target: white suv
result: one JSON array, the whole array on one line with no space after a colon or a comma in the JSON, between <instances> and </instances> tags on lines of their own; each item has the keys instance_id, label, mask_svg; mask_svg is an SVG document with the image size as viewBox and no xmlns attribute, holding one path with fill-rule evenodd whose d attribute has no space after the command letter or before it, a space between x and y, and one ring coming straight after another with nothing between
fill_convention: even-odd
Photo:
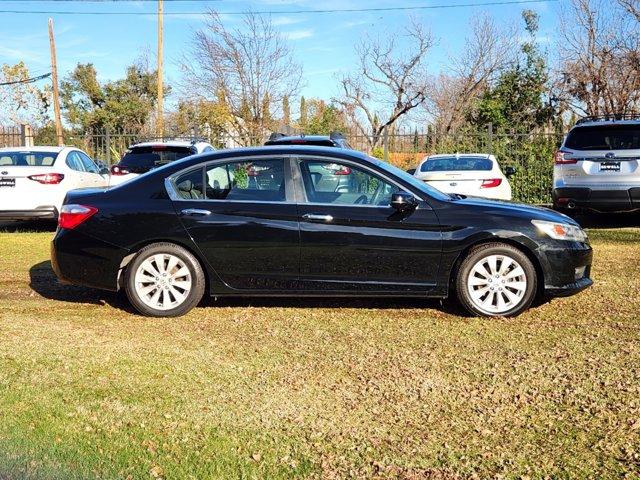
<instances>
[{"instance_id":1,"label":"white suv","mask_svg":"<svg viewBox=\"0 0 640 480\"><path fill-rule=\"evenodd\" d=\"M627 211L640 209L640 115L615 115L617 116L591 117L581 119L565 138L554 159L553 201L555 209L588 209L598 211Z\"/></svg>"},{"instance_id":2,"label":"white suv","mask_svg":"<svg viewBox=\"0 0 640 480\"><path fill-rule=\"evenodd\" d=\"M57 220L62 203L68 191L79 188L96 187L101 188L109 185L109 170L99 167L85 152L73 147L35 146L37 147L26 147L0 148L0 220L19 220L40 219Z\"/></svg>"},{"instance_id":3,"label":"white suv","mask_svg":"<svg viewBox=\"0 0 640 480\"><path fill-rule=\"evenodd\" d=\"M121 184L162 165L193 155L206 152L215 151L214 147L207 142L194 140L167 140L163 141L153 141L138 143L130 146L123 156L120 162L111 167L111 185Z\"/></svg>"}]
</instances>

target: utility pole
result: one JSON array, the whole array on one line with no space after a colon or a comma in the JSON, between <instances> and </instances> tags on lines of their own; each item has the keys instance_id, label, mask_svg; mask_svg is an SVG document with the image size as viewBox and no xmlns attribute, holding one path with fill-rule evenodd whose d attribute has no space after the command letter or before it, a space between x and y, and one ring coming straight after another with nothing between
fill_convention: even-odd
<instances>
[{"instance_id":1,"label":"utility pole","mask_svg":"<svg viewBox=\"0 0 640 480\"><path fill-rule=\"evenodd\" d=\"M164 137L163 99L164 92L163 83L163 0L158 0L158 34L157 57L157 123L156 128L157 132L157 136L161 138Z\"/></svg>"},{"instance_id":2,"label":"utility pole","mask_svg":"<svg viewBox=\"0 0 640 480\"><path fill-rule=\"evenodd\" d=\"M53 92L54 114L55 120L56 134L58 146L63 146L64 144L63 133L61 119L59 99L59 91L57 71L57 66L56 51L53 27L53 20L49 17L48 25L50 45L51 63L52 74Z\"/></svg>"}]
</instances>

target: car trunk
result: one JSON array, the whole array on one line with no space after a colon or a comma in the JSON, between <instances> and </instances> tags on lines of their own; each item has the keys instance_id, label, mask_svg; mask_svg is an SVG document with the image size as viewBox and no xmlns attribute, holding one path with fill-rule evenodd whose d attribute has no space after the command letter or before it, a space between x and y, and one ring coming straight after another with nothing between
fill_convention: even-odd
<instances>
[{"instance_id":1,"label":"car trunk","mask_svg":"<svg viewBox=\"0 0 640 480\"><path fill-rule=\"evenodd\" d=\"M43 206L52 206L52 193L60 188L60 184L43 184L29 178L30 176L56 173L54 168L50 166L0 166L0 210L31 210Z\"/></svg>"},{"instance_id":2,"label":"car trunk","mask_svg":"<svg viewBox=\"0 0 640 480\"><path fill-rule=\"evenodd\" d=\"M495 175L492 176L490 171L449 171L445 172L437 172L423 173L420 178L430 185L445 193L457 193L467 195L479 195L481 192L481 186L484 179L495 178Z\"/></svg>"}]
</instances>

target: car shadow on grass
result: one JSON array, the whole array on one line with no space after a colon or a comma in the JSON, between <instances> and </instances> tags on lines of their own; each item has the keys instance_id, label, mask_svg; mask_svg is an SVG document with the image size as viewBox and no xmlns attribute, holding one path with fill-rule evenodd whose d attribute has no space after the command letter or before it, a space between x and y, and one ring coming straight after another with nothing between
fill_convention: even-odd
<instances>
[{"instance_id":1,"label":"car shadow on grass","mask_svg":"<svg viewBox=\"0 0 640 480\"><path fill-rule=\"evenodd\" d=\"M41 220L39 221L0 221L0 233L10 233L33 232L39 233L42 232L55 232L58 224L54 221L49 221Z\"/></svg>"},{"instance_id":2,"label":"car shadow on grass","mask_svg":"<svg viewBox=\"0 0 640 480\"><path fill-rule=\"evenodd\" d=\"M435 309L451 315L463 316L464 312L456 303L450 300L443 301L438 299L418 298L359 298L329 297L325 298L305 297L220 297L216 298L205 296L199 306L204 307L229 307L292 308L336 308L369 309ZM98 305L108 304L113 307L133 314L137 314L127 300L124 294L77 286L64 284L59 281L52 270L51 262L47 260L34 265L29 269L31 289L44 298L57 301Z\"/></svg>"},{"instance_id":3,"label":"car shadow on grass","mask_svg":"<svg viewBox=\"0 0 640 480\"><path fill-rule=\"evenodd\" d=\"M56 276L52 269L51 262L47 260L34 265L29 269L30 281L30 287L34 292L47 299L65 302L99 305L107 304L134 314L134 311L123 296L117 293L61 283Z\"/></svg>"},{"instance_id":4,"label":"car shadow on grass","mask_svg":"<svg viewBox=\"0 0 640 480\"><path fill-rule=\"evenodd\" d=\"M583 228L596 229L612 229L617 228L640 227L640 212L618 213L596 213L598 212L582 213L570 213L570 216L576 220Z\"/></svg>"}]
</instances>

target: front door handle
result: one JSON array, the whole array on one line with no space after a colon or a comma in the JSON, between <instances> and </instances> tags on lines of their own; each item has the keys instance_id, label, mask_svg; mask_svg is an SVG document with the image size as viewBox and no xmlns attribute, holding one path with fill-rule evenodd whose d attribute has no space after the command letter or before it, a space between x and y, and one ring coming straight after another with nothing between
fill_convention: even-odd
<instances>
[{"instance_id":1,"label":"front door handle","mask_svg":"<svg viewBox=\"0 0 640 480\"><path fill-rule=\"evenodd\" d=\"M316 222L323 222L328 223L333 221L333 217L330 215L308 214L304 214L302 217L304 220Z\"/></svg>"},{"instance_id":2,"label":"front door handle","mask_svg":"<svg viewBox=\"0 0 640 480\"><path fill-rule=\"evenodd\" d=\"M181 211L181 214L187 216L207 216L211 214L211 211L202 209L185 209Z\"/></svg>"}]
</instances>

